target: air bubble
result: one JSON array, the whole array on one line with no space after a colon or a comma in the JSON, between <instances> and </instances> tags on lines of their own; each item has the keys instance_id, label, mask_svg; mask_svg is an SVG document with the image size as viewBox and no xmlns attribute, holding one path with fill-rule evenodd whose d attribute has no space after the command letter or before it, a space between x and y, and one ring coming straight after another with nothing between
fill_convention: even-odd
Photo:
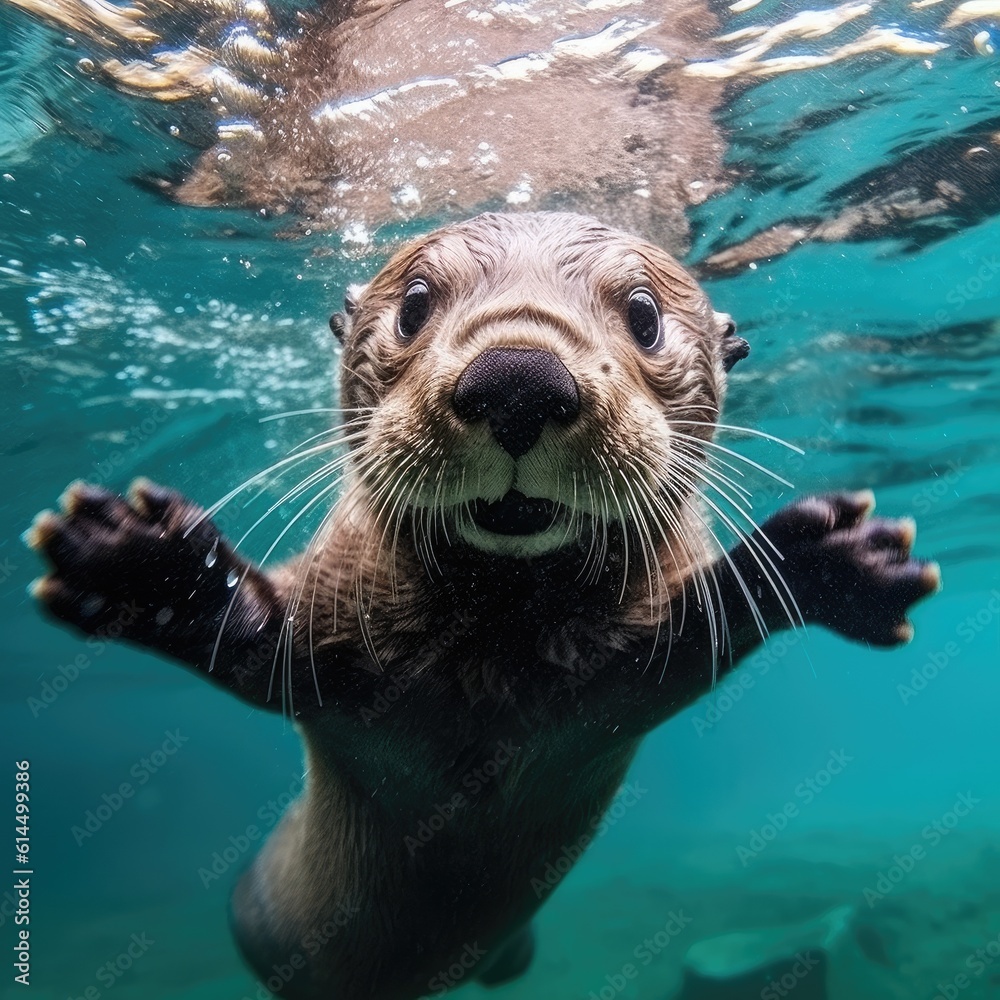
<instances>
[{"instance_id":1,"label":"air bubble","mask_svg":"<svg viewBox=\"0 0 1000 1000\"><path fill-rule=\"evenodd\" d=\"M226 580L227 587L232 588L239 582L239 573L234 569L229 571Z\"/></svg>"}]
</instances>

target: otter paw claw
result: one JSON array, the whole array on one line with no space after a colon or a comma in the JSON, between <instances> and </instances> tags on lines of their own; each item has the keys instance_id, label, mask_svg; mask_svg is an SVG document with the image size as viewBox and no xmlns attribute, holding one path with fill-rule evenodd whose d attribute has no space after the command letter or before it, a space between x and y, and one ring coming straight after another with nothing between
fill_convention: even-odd
<instances>
[{"instance_id":1,"label":"otter paw claw","mask_svg":"<svg viewBox=\"0 0 1000 1000\"><path fill-rule=\"evenodd\" d=\"M910 557L917 530L912 518L893 520L871 517L875 497L868 491L805 498L776 515L765 529L785 559L778 567L788 581L804 619L824 625L849 638L876 646L889 647L910 641L914 630L906 615L913 604L940 589L941 580L939 564Z\"/></svg>"}]
</instances>

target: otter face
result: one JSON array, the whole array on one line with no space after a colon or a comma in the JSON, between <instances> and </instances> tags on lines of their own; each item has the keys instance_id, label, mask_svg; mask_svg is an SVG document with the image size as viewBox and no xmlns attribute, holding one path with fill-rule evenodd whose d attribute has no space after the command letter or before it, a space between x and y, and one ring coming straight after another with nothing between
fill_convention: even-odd
<instances>
[{"instance_id":1,"label":"otter face","mask_svg":"<svg viewBox=\"0 0 1000 1000\"><path fill-rule=\"evenodd\" d=\"M355 411L351 423L356 478L371 508L396 535L407 520L424 551L445 544L464 544L487 553L524 559L577 545L596 555L607 548L609 533L633 538L651 554L677 535L704 465L703 442L710 438L721 407L727 368L747 350L723 315L714 313L701 289L671 256L651 245L579 216L542 213L511 216L486 215L437 231L402 250L356 298L344 337L342 405Z\"/></svg>"}]
</instances>

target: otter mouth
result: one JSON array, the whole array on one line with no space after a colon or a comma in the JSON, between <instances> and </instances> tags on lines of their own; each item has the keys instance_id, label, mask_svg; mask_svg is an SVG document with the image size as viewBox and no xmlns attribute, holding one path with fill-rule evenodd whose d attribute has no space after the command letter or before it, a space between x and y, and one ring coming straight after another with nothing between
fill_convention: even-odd
<instances>
[{"instance_id":1,"label":"otter mouth","mask_svg":"<svg viewBox=\"0 0 1000 1000\"><path fill-rule=\"evenodd\" d=\"M556 520L558 505L549 499L529 498L516 490L511 490L498 501L491 503L479 500L472 505L472 519L479 528L497 534L511 536L524 536L538 534L551 527Z\"/></svg>"}]
</instances>

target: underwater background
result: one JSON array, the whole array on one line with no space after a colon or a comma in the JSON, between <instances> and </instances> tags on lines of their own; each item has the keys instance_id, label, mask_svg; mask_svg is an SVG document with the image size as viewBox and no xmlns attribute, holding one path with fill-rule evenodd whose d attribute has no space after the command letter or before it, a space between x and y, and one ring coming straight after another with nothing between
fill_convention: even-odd
<instances>
[{"instance_id":1,"label":"underwater background","mask_svg":"<svg viewBox=\"0 0 1000 1000\"><path fill-rule=\"evenodd\" d=\"M581 863L555 884L538 920L539 950L528 976L489 994L507 998L669 998L679 995L682 961L690 946L732 931L808 940L818 918L846 920L854 979L830 995L922 999L1000 997L1000 561L1000 221L986 217L915 250L890 241L810 245L706 286L717 308L731 312L754 352L732 375L726 418L800 445L802 456L762 439L728 436L725 443L794 483L794 491L761 475L753 484L755 517L809 491L873 487L881 514L917 518L916 555L940 561L945 589L914 611L914 642L890 654L858 647L818 629L776 636L712 694L648 738L606 828ZM329 414L265 417L332 405L337 355L326 323L350 283L365 280L380 264L379 245L358 251L333 232L284 241L252 213L174 206L129 179L183 155L168 131L170 108L148 108L70 73L80 53L9 9L0 8L0 584L3 645L0 717L6 816L13 817L15 761L31 762L32 983L14 983L14 874L0 875L0 936L5 956L0 998L264 998L240 961L227 929L227 894L254 849L247 828L268 832L301 785L300 744L290 723L254 711L172 664L121 645L92 646L42 620L25 589L42 568L19 536L74 478L122 489L141 473L208 505L329 423ZM993 119L1000 104L1000 57L956 43L930 60L880 56L765 81L737 100L725 115L733 164L752 165L752 177L694 212L695 261L725 227L745 234L819 205L823 196L904 147ZM747 996L826 996L807 969L793 981L762 981ZM242 547L259 559L294 510L267 521ZM248 529L287 481L229 515ZM821 125L786 134L781 125L814 110ZM290 532L276 558L302 546L306 530ZM884 7L883 22L917 15Z\"/></svg>"}]
</instances>

